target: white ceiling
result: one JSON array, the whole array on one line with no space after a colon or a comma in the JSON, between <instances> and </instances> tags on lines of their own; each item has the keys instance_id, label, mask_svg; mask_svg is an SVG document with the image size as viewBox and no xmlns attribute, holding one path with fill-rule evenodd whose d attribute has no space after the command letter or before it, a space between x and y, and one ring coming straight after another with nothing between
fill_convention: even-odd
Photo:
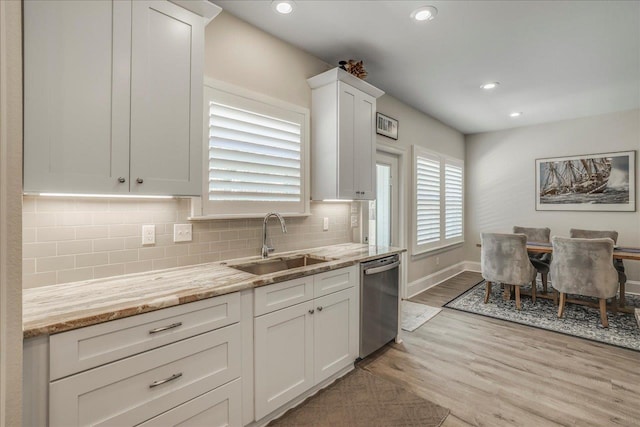
<instances>
[{"instance_id":1,"label":"white ceiling","mask_svg":"<svg viewBox=\"0 0 640 427\"><path fill-rule=\"evenodd\" d=\"M362 59L369 74L367 81L408 104L467 134L508 128L640 108L640 1L541 1L321 1L297 0L295 12L286 16L274 13L269 1L213 1L226 11L332 64L344 59ZM413 23L409 17L414 8L431 4L439 10L436 19L425 23ZM480 84L499 80L500 86L492 92L480 90ZM511 111L521 111L524 115L516 119L508 117Z\"/></svg>"}]
</instances>

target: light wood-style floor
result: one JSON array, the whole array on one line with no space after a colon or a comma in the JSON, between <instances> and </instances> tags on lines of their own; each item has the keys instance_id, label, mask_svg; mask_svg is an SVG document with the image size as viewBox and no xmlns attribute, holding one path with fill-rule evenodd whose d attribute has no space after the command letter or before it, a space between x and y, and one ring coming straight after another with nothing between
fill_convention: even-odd
<instances>
[{"instance_id":1,"label":"light wood-style floor","mask_svg":"<svg viewBox=\"0 0 640 427\"><path fill-rule=\"evenodd\" d=\"M640 426L640 353L526 326L444 308L442 312L412 333L403 331L401 344L391 344L371 361L362 361L366 369L400 385L431 401L450 409L451 413L444 423L444 427L465 426ZM441 306L480 280L479 273L465 272L419 295L411 300L434 306Z\"/></svg>"}]
</instances>

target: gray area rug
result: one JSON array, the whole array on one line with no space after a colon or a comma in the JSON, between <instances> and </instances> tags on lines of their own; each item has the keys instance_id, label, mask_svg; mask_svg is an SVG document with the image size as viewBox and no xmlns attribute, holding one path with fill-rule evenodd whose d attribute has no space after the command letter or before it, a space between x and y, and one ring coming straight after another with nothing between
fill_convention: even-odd
<instances>
[{"instance_id":1,"label":"gray area rug","mask_svg":"<svg viewBox=\"0 0 640 427\"><path fill-rule=\"evenodd\" d=\"M286 412L282 417L271 422L268 426L320 426L387 427L396 426L435 427L440 426L449 413L449 410L424 399L392 383L362 369L357 368L315 395L310 397L297 407Z\"/></svg>"},{"instance_id":2,"label":"gray area rug","mask_svg":"<svg viewBox=\"0 0 640 427\"><path fill-rule=\"evenodd\" d=\"M600 322L599 309L575 304L567 303L564 316L561 320L557 316L557 309L552 300L538 298L534 306L529 296L522 296L522 311L516 310L514 300L503 300L501 287L494 284L488 304L484 304L485 283L482 282L445 305L445 307L518 323L630 349L640 351L640 330L633 314L608 312L609 328L603 328ZM626 294L626 305L640 307L640 296ZM538 292L542 291L541 284L538 284ZM522 288L527 291L527 286Z\"/></svg>"},{"instance_id":3,"label":"gray area rug","mask_svg":"<svg viewBox=\"0 0 640 427\"><path fill-rule=\"evenodd\" d=\"M414 331L442 311L441 307L434 307L424 304L403 300L401 303L402 312L401 323L401 328L406 331L410 332Z\"/></svg>"}]
</instances>

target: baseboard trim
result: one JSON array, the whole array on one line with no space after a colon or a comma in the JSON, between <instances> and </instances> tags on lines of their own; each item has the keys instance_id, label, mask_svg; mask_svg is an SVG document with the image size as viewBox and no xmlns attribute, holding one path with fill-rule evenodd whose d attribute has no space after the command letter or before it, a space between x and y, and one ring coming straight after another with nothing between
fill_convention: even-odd
<instances>
[{"instance_id":1,"label":"baseboard trim","mask_svg":"<svg viewBox=\"0 0 640 427\"><path fill-rule=\"evenodd\" d=\"M625 293L632 294L640 295L640 281L627 281L626 284Z\"/></svg>"},{"instance_id":2,"label":"baseboard trim","mask_svg":"<svg viewBox=\"0 0 640 427\"><path fill-rule=\"evenodd\" d=\"M420 293L447 280L464 271L467 262L463 261L448 267L409 283L407 287L407 293L409 299Z\"/></svg>"}]
</instances>

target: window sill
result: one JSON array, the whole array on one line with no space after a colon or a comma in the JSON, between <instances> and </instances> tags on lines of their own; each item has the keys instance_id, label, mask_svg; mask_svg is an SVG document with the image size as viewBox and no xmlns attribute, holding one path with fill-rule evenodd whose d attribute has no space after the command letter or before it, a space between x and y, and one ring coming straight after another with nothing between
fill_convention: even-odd
<instances>
[{"instance_id":1,"label":"window sill","mask_svg":"<svg viewBox=\"0 0 640 427\"><path fill-rule=\"evenodd\" d=\"M417 251L412 252L411 257L414 258L421 258L431 256L440 253L445 252L454 248L455 247L460 246L460 247L464 244L464 240L446 244L439 246L426 249L422 249Z\"/></svg>"}]
</instances>

